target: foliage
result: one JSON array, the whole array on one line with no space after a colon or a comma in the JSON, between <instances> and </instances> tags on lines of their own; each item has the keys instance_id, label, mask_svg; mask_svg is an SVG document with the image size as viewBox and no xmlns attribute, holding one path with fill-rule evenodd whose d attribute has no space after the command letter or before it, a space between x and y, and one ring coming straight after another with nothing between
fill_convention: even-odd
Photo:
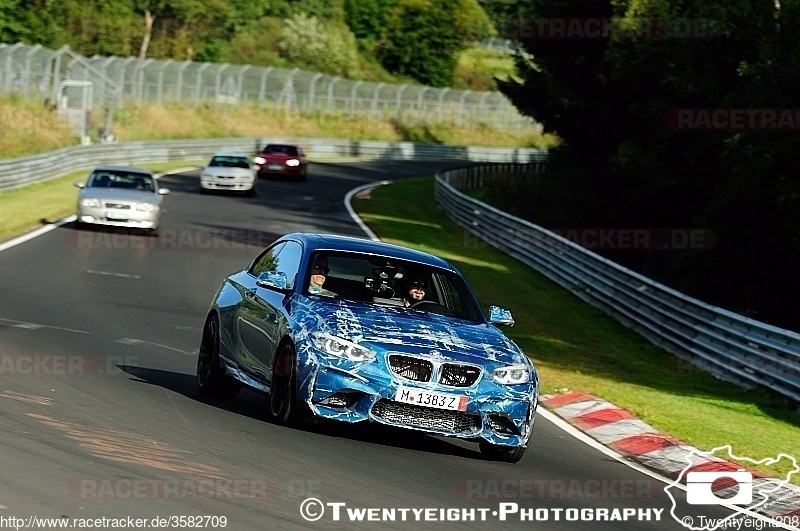
<instances>
[{"instance_id":1,"label":"foliage","mask_svg":"<svg viewBox=\"0 0 800 531\"><path fill-rule=\"evenodd\" d=\"M21 9L22 0L0 0L0 42L16 42L24 39L29 35L29 30L22 20L18 19L13 15Z\"/></svg>"},{"instance_id":2,"label":"foliage","mask_svg":"<svg viewBox=\"0 0 800 531\"><path fill-rule=\"evenodd\" d=\"M397 5L397 0L345 0L344 6L345 20L351 30L357 38L374 40L379 38L384 30L389 12Z\"/></svg>"},{"instance_id":3,"label":"foliage","mask_svg":"<svg viewBox=\"0 0 800 531\"><path fill-rule=\"evenodd\" d=\"M679 124L674 120L676 109L794 109L800 82L800 7L746 0L735 2L696 0L679 4L638 0L536 0L516 3L527 23L517 24L516 31L527 51L535 57L535 64L519 60L518 69L521 80L501 83L501 88L518 107L564 139L564 145L552 154L549 172L535 188L515 195L526 201L510 207L550 227L672 227L709 229L716 238L703 248L681 252L659 250L609 253L611 258L700 298L786 327L800 327L800 318L792 308L800 292L796 271L800 260L800 243L795 234L800 211L800 181L800 140L795 132L759 130L755 127L698 127ZM586 35L588 19L609 22L608 31L600 35ZM551 22L574 23L573 34L559 33ZM498 198L512 206L514 198Z\"/></svg>"},{"instance_id":4,"label":"foliage","mask_svg":"<svg viewBox=\"0 0 800 531\"><path fill-rule=\"evenodd\" d=\"M458 58L458 53L465 49L469 41L491 32L491 26L485 14L473 0L458 0L454 2L443 0L399 0L397 6L389 13L382 37L381 60L388 70L396 74L409 76L425 84L442 87L451 85Z\"/></svg>"},{"instance_id":5,"label":"foliage","mask_svg":"<svg viewBox=\"0 0 800 531\"><path fill-rule=\"evenodd\" d=\"M299 13L285 20L279 43L281 55L299 67L314 71L335 75L346 76L357 68L357 59L356 54L357 46L353 34L345 27L332 26L327 28L320 23L317 18L303 13Z\"/></svg>"}]
</instances>

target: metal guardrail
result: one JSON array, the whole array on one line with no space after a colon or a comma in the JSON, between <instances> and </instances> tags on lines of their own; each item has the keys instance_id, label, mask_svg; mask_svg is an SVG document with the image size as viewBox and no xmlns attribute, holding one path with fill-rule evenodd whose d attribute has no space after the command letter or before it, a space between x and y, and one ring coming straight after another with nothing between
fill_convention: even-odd
<instances>
[{"instance_id":1,"label":"metal guardrail","mask_svg":"<svg viewBox=\"0 0 800 531\"><path fill-rule=\"evenodd\" d=\"M198 139L126 142L117 144L99 144L69 147L42 154L3 160L0 161L0 191L19 188L31 183L59 177L83 168L90 168L100 164L133 164L146 161L156 162L205 159L220 151L236 151L255 154L264 145L271 142L291 142L301 145L309 156L323 158L337 156L403 160L437 159L492 162L525 162L544 159L546 151L529 148L514 148L455 146L427 143L370 141L322 138L254 138Z\"/></svg>"},{"instance_id":2,"label":"metal guardrail","mask_svg":"<svg viewBox=\"0 0 800 531\"><path fill-rule=\"evenodd\" d=\"M470 197L460 191L490 183L492 179L522 178L540 169L538 164L483 165L441 172L436 178L435 198L451 218L472 234L530 266L584 301L603 310L665 350L723 379L745 387L765 386L800 404L800 334L772 326L705 303L676 291L603 258L556 234Z\"/></svg>"}]
</instances>

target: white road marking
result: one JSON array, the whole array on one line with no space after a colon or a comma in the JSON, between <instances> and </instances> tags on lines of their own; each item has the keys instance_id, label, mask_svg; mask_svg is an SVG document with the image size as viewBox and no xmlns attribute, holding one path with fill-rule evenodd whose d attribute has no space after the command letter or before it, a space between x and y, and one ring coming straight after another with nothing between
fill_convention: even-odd
<instances>
[{"instance_id":1,"label":"white road marking","mask_svg":"<svg viewBox=\"0 0 800 531\"><path fill-rule=\"evenodd\" d=\"M120 277L125 278L132 278L137 279L141 278L139 275L122 273L107 271L91 270L87 270L86 273L91 274L110 276Z\"/></svg>"},{"instance_id":2,"label":"white road marking","mask_svg":"<svg viewBox=\"0 0 800 531\"><path fill-rule=\"evenodd\" d=\"M123 338L116 340L111 341L119 344L136 345L149 345L177 352L187 356L192 356L196 354L196 351L189 352L179 349L165 345L153 342L131 338Z\"/></svg>"},{"instance_id":3,"label":"white road marking","mask_svg":"<svg viewBox=\"0 0 800 531\"><path fill-rule=\"evenodd\" d=\"M0 318L0 322L11 323L10 326L12 327L32 330L45 329L52 329L85 334L91 334L91 332L55 326L14 320L10 319Z\"/></svg>"}]
</instances>

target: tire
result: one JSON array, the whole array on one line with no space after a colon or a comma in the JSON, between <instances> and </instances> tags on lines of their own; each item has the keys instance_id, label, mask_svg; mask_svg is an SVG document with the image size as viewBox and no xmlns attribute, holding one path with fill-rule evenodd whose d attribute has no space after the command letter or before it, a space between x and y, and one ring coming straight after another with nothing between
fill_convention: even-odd
<instances>
[{"instance_id":1,"label":"tire","mask_svg":"<svg viewBox=\"0 0 800 531\"><path fill-rule=\"evenodd\" d=\"M519 462L523 457L527 449L527 446L510 446L496 445L482 439L479 443L481 453L487 460L515 463Z\"/></svg>"},{"instance_id":2,"label":"tire","mask_svg":"<svg viewBox=\"0 0 800 531\"><path fill-rule=\"evenodd\" d=\"M301 421L300 408L297 399L297 359L294 347L290 341L281 344L273 362L272 375L269 397L269 414L277 423L285 425L295 425Z\"/></svg>"},{"instance_id":3,"label":"tire","mask_svg":"<svg viewBox=\"0 0 800 531\"><path fill-rule=\"evenodd\" d=\"M197 373L197 382L200 392L205 396L230 400L236 397L241 389L241 384L226 374L222 366L219 355L220 344L219 317L215 314L211 314L206 320L198 356Z\"/></svg>"},{"instance_id":4,"label":"tire","mask_svg":"<svg viewBox=\"0 0 800 531\"><path fill-rule=\"evenodd\" d=\"M256 196L257 195L257 191L255 185L250 189L245 191L244 194L247 197L251 198Z\"/></svg>"}]
</instances>

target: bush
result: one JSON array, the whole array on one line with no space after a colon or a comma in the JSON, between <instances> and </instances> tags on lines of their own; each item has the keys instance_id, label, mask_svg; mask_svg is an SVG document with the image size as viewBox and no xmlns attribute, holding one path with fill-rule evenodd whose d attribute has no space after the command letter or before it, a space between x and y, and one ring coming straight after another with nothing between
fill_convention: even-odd
<instances>
[{"instance_id":1,"label":"bush","mask_svg":"<svg viewBox=\"0 0 800 531\"><path fill-rule=\"evenodd\" d=\"M348 76L357 70L358 61L357 54L357 47L354 35L346 28L338 26L327 28L314 17L299 13L285 20L278 46L281 55L293 63L307 70L333 75Z\"/></svg>"}]
</instances>

